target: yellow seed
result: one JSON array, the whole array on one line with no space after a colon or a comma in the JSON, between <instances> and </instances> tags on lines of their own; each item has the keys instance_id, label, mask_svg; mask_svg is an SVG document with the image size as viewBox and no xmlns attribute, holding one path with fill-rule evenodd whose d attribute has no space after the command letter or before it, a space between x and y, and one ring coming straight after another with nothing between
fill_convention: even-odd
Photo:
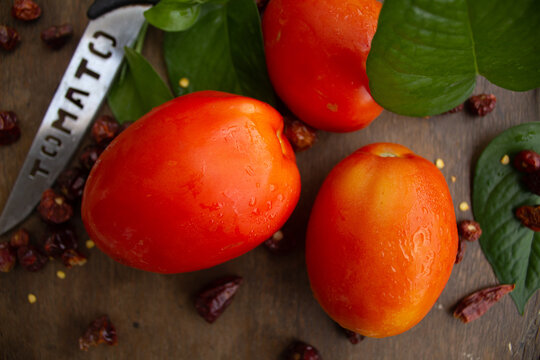
<instances>
[{"instance_id":1,"label":"yellow seed","mask_svg":"<svg viewBox=\"0 0 540 360\"><path fill-rule=\"evenodd\" d=\"M185 88L187 88L188 87L190 82L188 78L184 77L180 79L179 82L180 87Z\"/></svg>"},{"instance_id":2,"label":"yellow seed","mask_svg":"<svg viewBox=\"0 0 540 360\"><path fill-rule=\"evenodd\" d=\"M501 164L505 165L509 164L510 160L509 156L508 155L504 155L501 159L501 161L500 159Z\"/></svg>"},{"instance_id":3,"label":"yellow seed","mask_svg":"<svg viewBox=\"0 0 540 360\"><path fill-rule=\"evenodd\" d=\"M95 243L90 239L86 241L86 247L89 249L93 248L95 245Z\"/></svg>"},{"instance_id":4,"label":"yellow seed","mask_svg":"<svg viewBox=\"0 0 540 360\"><path fill-rule=\"evenodd\" d=\"M437 168L440 169L444 168L445 165L443 160L441 158L437 158L435 163Z\"/></svg>"},{"instance_id":5,"label":"yellow seed","mask_svg":"<svg viewBox=\"0 0 540 360\"><path fill-rule=\"evenodd\" d=\"M56 272L57 277L61 279L65 279L66 275L66 273L60 270Z\"/></svg>"},{"instance_id":6,"label":"yellow seed","mask_svg":"<svg viewBox=\"0 0 540 360\"><path fill-rule=\"evenodd\" d=\"M459 205L459 209L462 211L466 211L469 210L469 206L467 202L461 202Z\"/></svg>"},{"instance_id":7,"label":"yellow seed","mask_svg":"<svg viewBox=\"0 0 540 360\"><path fill-rule=\"evenodd\" d=\"M279 241L283 240L284 236L283 232L280 230L279 230L273 234L272 238L277 241Z\"/></svg>"},{"instance_id":8,"label":"yellow seed","mask_svg":"<svg viewBox=\"0 0 540 360\"><path fill-rule=\"evenodd\" d=\"M28 299L29 303L33 304L34 303L37 301L37 297L33 294L31 293L29 294L28 295Z\"/></svg>"},{"instance_id":9,"label":"yellow seed","mask_svg":"<svg viewBox=\"0 0 540 360\"><path fill-rule=\"evenodd\" d=\"M455 176L451 176L451 179L452 183L455 183L457 179Z\"/></svg>"}]
</instances>

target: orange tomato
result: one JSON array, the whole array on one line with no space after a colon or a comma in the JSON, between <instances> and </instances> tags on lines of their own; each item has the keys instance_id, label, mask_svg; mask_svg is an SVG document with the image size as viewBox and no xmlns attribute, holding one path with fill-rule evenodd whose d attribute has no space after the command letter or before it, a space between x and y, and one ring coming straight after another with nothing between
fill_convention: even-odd
<instances>
[{"instance_id":1,"label":"orange tomato","mask_svg":"<svg viewBox=\"0 0 540 360\"><path fill-rule=\"evenodd\" d=\"M343 327L370 337L386 337L404 332L419 322L429 311L439 296L448 280L456 257L458 242L457 228L452 200L444 177L433 164L400 145L387 143L378 143L361 148L338 164L329 174L318 193L309 221L306 245L307 268L314 295L326 312Z\"/></svg>"},{"instance_id":2,"label":"orange tomato","mask_svg":"<svg viewBox=\"0 0 540 360\"><path fill-rule=\"evenodd\" d=\"M207 268L238 256L257 246L280 228L291 214L299 198L300 180L293 150L282 134L282 117L269 105L250 98L212 91L205 91L177 98L151 111L119 135L102 154L92 170L86 184L82 206L82 217L88 233L100 249L121 263L144 270L163 273L177 273Z\"/></svg>"},{"instance_id":3,"label":"orange tomato","mask_svg":"<svg viewBox=\"0 0 540 360\"><path fill-rule=\"evenodd\" d=\"M268 71L272 82L277 93L292 111L303 121L318 129L337 132L348 132L364 128L381 113L382 109L371 97L366 72L366 61L377 25L381 4L375 0L272 0L268 5L263 16L263 30Z\"/></svg>"}]
</instances>

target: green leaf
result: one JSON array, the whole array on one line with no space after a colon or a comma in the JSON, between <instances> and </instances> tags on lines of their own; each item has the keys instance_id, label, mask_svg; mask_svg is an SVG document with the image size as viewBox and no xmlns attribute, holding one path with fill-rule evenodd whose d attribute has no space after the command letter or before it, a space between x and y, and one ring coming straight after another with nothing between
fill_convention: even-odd
<instances>
[{"instance_id":1,"label":"green leaf","mask_svg":"<svg viewBox=\"0 0 540 360\"><path fill-rule=\"evenodd\" d=\"M540 198L527 190L521 183L522 174L518 172L510 165L503 165L500 160L505 155L509 155L511 159L521 150L529 149L540 153L540 122L532 122L513 127L501 134L488 145L477 162L474 179L473 192L473 206L475 219L480 223L483 233L480 239L480 244L484 253L500 282L506 284L516 284L516 288L511 294L519 312L523 313L526 302L540 286L540 232L535 232L524 226L514 215L516 208L523 205L540 205Z\"/></svg>"},{"instance_id":2,"label":"green leaf","mask_svg":"<svg viewBox=\"0 0 540 360\"><path fill-rule=\"evenodd\" d=\"M164 40L164 55L170 80L175 94L179 95L202 90L217 90L239 94L256 98L272 105L276 105L276 99L267 73L265 60L260 18L256 4L253 0L231 0L224 4L210 3L203 5L203 13L195 25L186 31L165 33ZM186 88L180 87L179 80L184 78L189 79L189 84Z\"/></svg>"},{"instance_id":3,"label":"green leaf","mask_svg":"<svg viewBox=\"0 0 540 360\"><path fill-rule=\"evenodd\" d=\"M540 86L540 0L386 0L381 11L377 29L367 61L367 73L370 80L370 89L373 97L384 108L403 115L422 116L442 113L462 103L473 91L478 73L495 84L511 90L524 91Z\"/></svg>"},{"instance_id":4,"label":"green leaf","mask_svg":"<svg viewBox=\"0 0 540 360\"><path fill-rule=\"evenodd\" d=\"M143 13L147 21L154 26L165 31L182 31L191 27L197 20L199 16L201 8L200 5L207 1L203 0L161 0L159 3Z\"/></svg>"},{"instance_id":5,"label":"green leaf","mask_svg":"<svg viewBox=\"0 0 540 360\"><path fill-rule=\"evenodd\" d=\"M121 123L129 121L134 121L154 108L173 98L169 88L144 57L136 51L127 47L125 49L125 57L127 61L127 71L119 76L118 80L113 83L108 95L108 102L111 109L117 120Z\"/></svg>"}]
</instances>

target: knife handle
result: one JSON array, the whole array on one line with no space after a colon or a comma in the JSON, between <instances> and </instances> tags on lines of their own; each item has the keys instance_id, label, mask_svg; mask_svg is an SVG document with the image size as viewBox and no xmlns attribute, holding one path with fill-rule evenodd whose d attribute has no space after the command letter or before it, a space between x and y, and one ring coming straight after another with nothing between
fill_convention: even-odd
<instances>
[{"instance_id":1,"label":"knife handle","mask_svg":"<svg viewBox=\"0 0 540 360\"><path fill-rule=\"evenodd\" d=\"M100 16L117 8L129 5L152 4L157 4L160 0L95 0L87 12L87 17L92 20Z\"/></svg>"}]
</instances>

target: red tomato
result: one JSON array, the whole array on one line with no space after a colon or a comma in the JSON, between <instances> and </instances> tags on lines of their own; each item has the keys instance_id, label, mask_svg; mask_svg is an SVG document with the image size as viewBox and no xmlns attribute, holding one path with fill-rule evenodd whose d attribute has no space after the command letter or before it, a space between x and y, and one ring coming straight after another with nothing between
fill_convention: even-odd
<instances>
[{"instance_id":1,"label":"red tomato","mask_svg":"<svg viewBox=\"0 0 540 360\"><path fill-rule=\"evenodd\" d=\"M338 164L329 174L318 193L309 221L306 245L306 261L312 289L316 298L327 313L343 327L370 337L384 337L401 333L418 323L429 311L441 293L449 278L456 257L458 241L457 227L452 200L444 177L433 164L400 145L381 143L363 147Z\"/></svg>"},{"instance_id":2,"label":"red tomato","mask_svg":"<svg viewBox=\"0 0 540 360\"><path fill-rule=\"evenodd\" d=\"M366 72L366 61L377 25L381 4L375 0L272 0L266 8L263 18L263 30L267 64L271 80L279 96L300 119L314 127L327 131L342 132L354 131L365 127L381 113L382 109L371 97Z\"/></svg>"},{"instance_id":3,"label":"red tomato","mask_svg":"<svg viewBox=\"0 0 540 360\"><path fill-rule=\"evenodd\" d=\"M210 267L245 253L267 239L284 224L298 201L300 189L300 178L291 146L282 135L283 122L278 112L268 105L253 99L219 92L205 91L177 98L151 111L117 137L102 154L90 174L85 189L82 206L82 217L89 235L103 251L121 263L144 270L163 273L186 272Z\"/></svg>"}]
</instances>

